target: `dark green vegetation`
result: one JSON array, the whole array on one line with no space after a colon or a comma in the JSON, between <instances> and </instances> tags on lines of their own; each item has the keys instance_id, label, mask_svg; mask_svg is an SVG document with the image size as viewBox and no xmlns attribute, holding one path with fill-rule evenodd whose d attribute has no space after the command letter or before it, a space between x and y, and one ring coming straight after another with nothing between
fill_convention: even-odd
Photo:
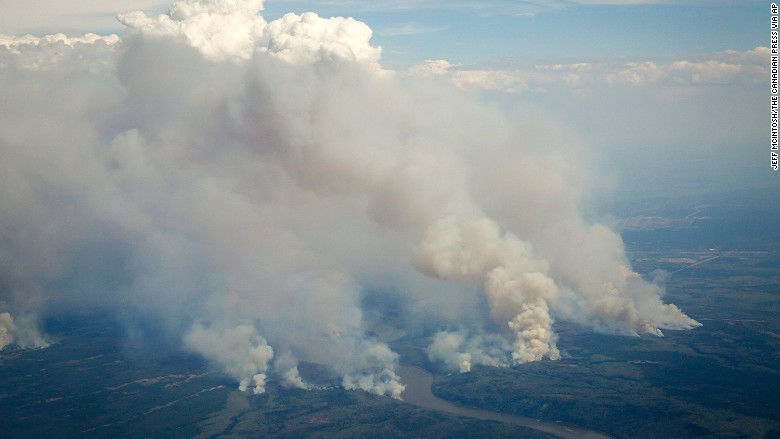
<instances>
[{"instance_id":1,"label":"dark green vegetation","mask_svg":"<svg viewBox=\"0 0 780 439\"><path fill-rule=\"evenodd\" d=\"M309 391L282 389L270 382L267 394L250 396L236 390L237 383L223 377L198 358L176 353L160 355L165 349L149 349L149 343L130 343L122 325L109 317L93 315L53 319L47 323L47 333L60 335L59 341L47 349L22 351L6 349L0 356L0 438L63 437L147 437L170 438L178 437L361 438L396 438L439 437L550 438L551 436L513 425L455 417L411 406L390 398L336 388Z\"/></svg>"},{"instance_id":2,"label":"dark green vegetation","mask_svg":"<svg viewBox=\"0 0 780 439\"><path fill-rule=\"evenodd\" d=\"M59 340L47 349L21 351L5 350L0 356L0 426L3 437L102 437L119 436L134 437L153 436L185 437L198 433L192 421L205 416L223 403L235 384L215 376L200 359L183 355L151 356L146 350L128 346L128 336L116 321L105 316L90 315L49 320L46 333L56 334Z\"/></svg>"},{"instance_id":3,"label":"dark green vegetation","mask_svg":"<svg viewBox=\"0 0 780 439\"><path fill-rule=\"evenodd\" d=\"M243 437L296 438L305 437L328 438L437 438L453 437L476 438L552 438L552 436L525 428L497 422L483 421L457 417L419 408L385 397L380 397L363 392L335 389L324 391L286 390L274 389L263 395L251 397L237 391L230 394L225 408L212 414L209 418L198 423L201 433L196 437Z\"/></svg>"},{"instance_id":4,"label":"dark green vegetation","mask_svg":"<svg viewBox=\"0 0 780 439\"><path fill-rule=\"evenodd\" d=\"M701 208L695 204L702 202L687 198L666 204L661 203L637 215L657 218L655 222L623 233L634 269L646 275L660 269L668 272L666 301L676 304L705 326L689 331L666 331L664 336L621 337L593 334L571 325L557 324L564 359L519 365L510 369L478 368L473 373L440 376L433 388L438 396L461 404L542 419L567 422L623 438L780 438L780 252L780 203L763 208L753 217L737 201L731 210L716 202ZM684 218L694 212L704 215L708 218L685 223Z\"/></svg>"},{"instance_id":5,"label":"dark green vegetation","mask_svg":"<svg viewBox=\"0 0 780 439\"><path fill-rule=\"evenodd\" d=\"M652 201L625 216L652 219L635 222L636 227L623 233L634 269L649 276L659 268L669 273L665 301L675 303L705 326L689 331L666 331L666 337L627 337L592 334L588 329L557 323L563 359L525 364L510 368L477 368L468 374L439 375L433 389L440 397L468 406L576 425L624 438L780 438L780 202L757 209L749 206L760 202L741 196L729 200L685 198L671 202ZM0 438L60 437L225 437L320 438L551 437L519 426L461 418L408 405L388 398L335 388L308 391L281 389L271 380L266 395L250 396L234 390L238 385L198 358L171 349L177 342L158 338L166 332L147 321L126 325L106 315L72 316L47 319L45 332L59 339L48 349L21 351L11 348L0 352ZM405 362L433 370L424 353L425 339L406 337L392 344ZM314 365L301 364L304 376L322 375L321 383L330 379ZM144 328L142 334L126 332L125 327Z\"/></svg>"}]
</instances>

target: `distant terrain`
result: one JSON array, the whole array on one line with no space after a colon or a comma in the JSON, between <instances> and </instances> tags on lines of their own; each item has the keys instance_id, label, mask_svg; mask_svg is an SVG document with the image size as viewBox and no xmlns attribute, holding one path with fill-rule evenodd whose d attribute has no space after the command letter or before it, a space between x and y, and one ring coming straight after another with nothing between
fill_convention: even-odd
<instances>
[{"instance_id":1,"label":"distant terrain","mask_svg":"<svg viewBox=\"0 0 780 439\"><path fill-rule=\"evenodd\" d=\"M446 373L424 355L427 338L396 333L392 345L404 362L434 372L433 393L454 404L587 428L620 438L780 438L780 237L776 204L741 194L626 203L621 208L624 240L634 269L648 277L666 273L667 302L674 303L705 326L689 331L666 331L665 337L629 337L595 334L571 324L556 323L562 355L560 361L542 361L505 368L475 367L471 373ZM322 383L318 390L288 390L271 381L266 394L250 396L236 390L237 385L199 357L172 350L164 338L156 338L153 321L147 334L128 333L120 317L107 314L73 314L49 317L45 330L58 340L51 347L39 350L5 349L0 355L0 437L254 437L391 438L435 437L548 438L554 436L517 425L460 417L361 392L341 390L334 379L314 365L301 364L301 373ZM625 218L656 218L629 221Z\"/></svg>"}]
</instances>

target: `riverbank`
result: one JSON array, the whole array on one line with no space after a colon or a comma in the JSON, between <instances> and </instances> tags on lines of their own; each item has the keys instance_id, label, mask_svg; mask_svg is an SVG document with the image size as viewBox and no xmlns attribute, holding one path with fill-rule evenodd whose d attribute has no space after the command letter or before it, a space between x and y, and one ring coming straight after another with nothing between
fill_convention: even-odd
<instances>
[{"instance_id":1,"label":"riverbank","mask_svg":"<svg viewBox=\"0 0 780 439\"><path fill-rule=\"evenodd\" d=\"M513 424L530 428L557 436L564 439L610 439L611 437L598 432L574 426L564 425L552 422L547 422L525 417L509 415L486 410L458 406L435 396L432 392L433 374L419 367L408 365L401 365L397 371L406 387L402 395L404 402L417 406L452 414L483 420L489 420Z\"/></svg>"}]
</instances>

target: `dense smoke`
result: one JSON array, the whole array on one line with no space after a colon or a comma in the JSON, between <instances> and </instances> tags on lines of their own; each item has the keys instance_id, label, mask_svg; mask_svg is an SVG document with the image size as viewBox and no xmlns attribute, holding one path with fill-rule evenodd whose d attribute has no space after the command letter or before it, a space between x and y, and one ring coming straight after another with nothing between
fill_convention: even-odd
<instances>
[{"instance_id":1,"label":"dense smoke","mask_svg":"<svg viewBox=\"0 0 780 439\"><path fill-rule=\"evenodd\" d=\"M400 357L386 344L369 335L370 321L383 321L382 306L366 309L367 297L393 297L400 313L392 323L433 336L428 355L451 369L469 371L473 364L505 365L560 357L553 320L568 320L599 331L619 334L660 333L662 328L687 329L699 324L660 299L663 290L631 271L619 236L602 225L586 223L580 212L584 168L564 154L558 138L525 131L499 111L435 79L381 68L379 47L370 45L371 29L352 19L290 14L268 23L261 17L262 3L256 0L184 0L159 17L137 12L119 16L126 30L121 37L0 37L0 288L0 345L45 346L31 316L22 327L14 318L59 309L109 307L160 316L186 347L219 365L246 390L261 394L270 378L290 387L309 387L297 369L299 362L319 363L342 378L342 386L398 397L404 388L395 372Z\"/></svg>"},{"instance_id":2,"label":"dense smoke","mask_svg":"<svg viewBox=\"0 0 780 439\"><path fill-rule=\"evenodd\" d=\"M38 348L47 347L50 343L44 336L39 333L34 316L27 314L17 314L16 319L8 312L0 312L0 350L9 345L14 344L23 348Z\"/></svg>"}]
</instances>

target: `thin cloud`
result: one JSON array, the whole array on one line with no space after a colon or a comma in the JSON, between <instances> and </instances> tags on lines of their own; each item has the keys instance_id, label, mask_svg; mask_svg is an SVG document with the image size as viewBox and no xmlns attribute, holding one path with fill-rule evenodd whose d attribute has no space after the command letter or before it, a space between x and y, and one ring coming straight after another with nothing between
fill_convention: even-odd
<instances>
[{"instance_id":1,"label":"thin cloud","mask_svg":"<svg viewBox=\"0 0 780 439\"><path fill-rule=\"evenodd\" d=\"M448 29L448 26L435 26L412 22L405 23L381 28L376 31L376 34L380 36L390 37L416 35L432 33Z\"/></svg>"},{"instance_id":2,"label":"thin cloud","mask_svg":"<svg viewBox=\"0 0 780 439\"><path fill-rule=\"evenodd\" d=\"M171 2L164 0L123 0L107 2L98 0L92 0L72 2L65 2L57 0L38 0L30 1L0 0L0 34L17 35L30 33L39 34L63 32L74 33L83 33L87 31L117 30L122 28L116 20L116 13L140 9L149 11L164 10Z\"/></svg>"},{"instance_id":3,"label":"thin cloud","mask_svg":"<svg viewBox=\"0 0 780 439\"><path fill-rule=\"evenodd\" d=\"M534 91L543 92L551 88L568 87L624 86L675 85L699 86L716 85L754 85L762 83L770 73L765 61L769 55L769 48L760 46L744 52L729 50L687 60L677 60L664 62L650 61L639 61L615 63L602 61L570 63L538 64L505 68L484 68L473 66L454 65L445 60L427 60L409 69L410 74L418 76L436 75L448 78L452 83L459 87L516 92Z\"/></svg>"}]
</instances>

